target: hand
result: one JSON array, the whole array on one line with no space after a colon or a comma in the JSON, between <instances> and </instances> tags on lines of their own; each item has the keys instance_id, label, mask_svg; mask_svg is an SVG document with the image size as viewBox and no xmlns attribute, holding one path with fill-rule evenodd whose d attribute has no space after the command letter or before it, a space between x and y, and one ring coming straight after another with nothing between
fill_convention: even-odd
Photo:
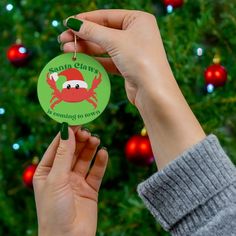
<instances>
[{"instance_id":1,"label":"hand","mask_svg":"<svg viewBox=\"0 0 236 236\"><path fill-rule=\"evenodd\" d=\"M59 41L64 44L63 48L65 52L74 52L74 34L76 34L79 38L77 47L78 51L97 56L96 58L105 68L108 72L121 74L125 79L125 85L127 96L131 103L140 106L137 103L142 101L141 97L144 90L154 87L158 89L157 79L173 76L166 57L166 54L164 49L155 17L148 13L139 11L121 10L98 10L89 12L76 15L76 19L80 19L83 23L79 31L73 31L70 29L62 33L59 37ZM110 56L109 58L99 57L99 55L106 53ZM67 26L72 26L67 19ZM152 73L155 74L155 77L148 75ZM80 22L75 22L78 26L80 25Z\"/></svg>"},{"instance_id":2,"label":"hand","mask_svg":"<svg viewBox=\"0 0 236 236\"><path fill-rule=\"evenodd\" d=\"M90 163L95 154L100 141L99 139L90 135L87 131L83 131L77 128L74 132L70 127L68 140L61 139L59 133L55 138L48 148L43 157L36 170L33 181L37 211L39 228L39 236L50 236L54 235L61 236L76 236L80 235L87 236L93 236L96 234L97 220L97 204L99 188L104 174L108 159L108 154L104 149L100 149L96 155L94 164L89 172Z\"/></svg>"},{"instance_id":3,"label":"hand","mask_svg":"<svg viewBox=\"0 0 236 236\"><path fill-rule=\"evenodd\" d=\"M186 102L175 80L168 62L156 20L154 16L148 13L138 11L122 10L99 10L91 12L82 13L75 16L76 20L72 17L67 19L64 24L71 28L63 33L59 36L59 41L64 44L63 48L65 52L72 52L74 49L74 33L80 38L77 47L78 51L97 56L96 59L100 61L108 72L113 73L120 73L125 79L125 87L128 98L138 109L143 119L149 135L154 155L159 169L164 167L186 149L197 143L205 137L205 133ZM98 56L105 53L109 54L110 58L103 58Z\"/></svg>"}]
</instances>

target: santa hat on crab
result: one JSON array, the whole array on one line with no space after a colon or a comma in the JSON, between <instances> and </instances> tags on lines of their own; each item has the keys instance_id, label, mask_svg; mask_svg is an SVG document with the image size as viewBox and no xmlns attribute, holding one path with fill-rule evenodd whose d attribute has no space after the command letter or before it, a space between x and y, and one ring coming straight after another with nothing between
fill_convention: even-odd
<instances>
[{"instance_id":1,"label":"santa hat on crab","mask_svg":"<svg viewBox=\"0 0 236 236\"><path fill-rule=\"evenodd\" d=\"M50 78L56 81L58 80L59 76L65 76L67 80L64 84L63 82L63 89L66 88L88 88L88 86L86 82L85 82L83 77L80 71L74 68L70 68L58 73L55 72L50 75Z\"/></svg>"}]
</instances>

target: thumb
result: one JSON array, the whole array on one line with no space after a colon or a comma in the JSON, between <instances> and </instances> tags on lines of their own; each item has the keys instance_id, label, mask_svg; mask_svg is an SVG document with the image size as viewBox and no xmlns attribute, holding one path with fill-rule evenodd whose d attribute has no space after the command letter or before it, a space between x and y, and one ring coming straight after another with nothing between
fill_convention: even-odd
<instances>
[{"instance_id":1,"label":"thumb","mask_svg":"<svg viewBox=\"0 0 236 236\"><path fill-rule=\"evenodd\" d=\"M71 170L73 158L75 150L75 136L73 131L70 127L69 129L67 123L62 123L61 131L61 135L58 147L56 151L55 159L54 160L51 171L51 174L57 176L63 174L68 174Z\"/></svg>"},{"instance_id":2,"label":"thumb","mask_svg":"<svg viewBox=\"0 0 236 236\"><path fill-rule=\"evenodd\" d=\"M82 20L74 18L68 18L65 23L68 28L72 29L75 34L79 37L85 40L87 40L95 43L102 47L107 51L109 50L110 45L114 44L116 41L119 30L114 29L110 28L97 24L93 22L82 19Z\"/></svg>"}]
</instances>

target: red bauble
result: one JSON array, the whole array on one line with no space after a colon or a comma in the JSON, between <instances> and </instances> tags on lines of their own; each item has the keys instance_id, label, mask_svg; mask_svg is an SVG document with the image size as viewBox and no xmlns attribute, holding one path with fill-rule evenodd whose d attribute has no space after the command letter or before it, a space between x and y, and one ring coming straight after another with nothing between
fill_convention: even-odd
<instances>
[{"instance_id":1,"label":"red bauble","mask_svg":"<svg viewBox=\"0 0 236 236\"><path fill-rule=\"evenodd\" d=\"M216 87L222 86L226 83L227 79L227 71L224 67L219 64L214 64L210 66L205 70L204 77L205 75L205 81L206 85L212 84L213 85Z\"/></svg>"},{"instance_id":2,"label":"red bauble","mask_svg":"<svg viewBox=\"0 0 236 236\"><path fill-rule=\"evenodd\" d=\"M164 0L164 4L167 8L168 5L170 5L174 8L176 8L180 7L184 4L184 0Z\"/></svg>"},{"instance_id":3,"label":"red bauble","mask_svg":"<svg viewBox=\"0 0 236 236\"><path fill-rule=\"evenodd\" d=\"M7 57L10 62L15 66L19 67L24 66L26 65L29 59L29 52L25 46L21 44L14 44L8 49L7 53Z\"/></svg>"},{"instance_id":4,"label":"red bauble","mask_svg":"<svg viewBox=\"0 0 236 236\"><path fill-rule=\"evenodd\" d=\"M37 165L33 164L29 166L25 169L25 170L23 174L23 180L24 184L28 187L32 187L33 183L32 182L35 171L37 167Z\"/></svg>"},{"instance_id":5,"label":"red bauble","mask_svg":"<svg viewBox=\"0 0 236 236\"><path fill-rule=\"evenodd\" d=\"M134 135L128 141L125 148L125 153L128 160L138 165L150 165L154 160L154 156L151 147L150 142L148 136Z\"/></svg>"}]
</instances>

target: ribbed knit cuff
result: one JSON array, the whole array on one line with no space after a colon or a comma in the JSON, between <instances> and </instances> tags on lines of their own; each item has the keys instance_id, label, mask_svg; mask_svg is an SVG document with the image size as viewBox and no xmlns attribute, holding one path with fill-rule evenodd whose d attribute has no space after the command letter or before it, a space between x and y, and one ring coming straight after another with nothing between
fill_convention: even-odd
<instances>
[{"instance_id":1,"label":"ribbed knit cuff","mask_svg":"<svg viewBox=\"0 0 236 236\"><path fill-rule=\"evenodd\" d=\"M203 222L212 217L226 205L230 202L235 201L236 189L232 182L236 183L236 171L234 166L225 153L219 143L217 137L209 134L206 138L183 153L175 160L162 170L156 173L138 186L138 192L144 203L154 216L166 230L174 232L175 235L186 235L196 228L201 226Z\"/></svg>"}]
</instances>

